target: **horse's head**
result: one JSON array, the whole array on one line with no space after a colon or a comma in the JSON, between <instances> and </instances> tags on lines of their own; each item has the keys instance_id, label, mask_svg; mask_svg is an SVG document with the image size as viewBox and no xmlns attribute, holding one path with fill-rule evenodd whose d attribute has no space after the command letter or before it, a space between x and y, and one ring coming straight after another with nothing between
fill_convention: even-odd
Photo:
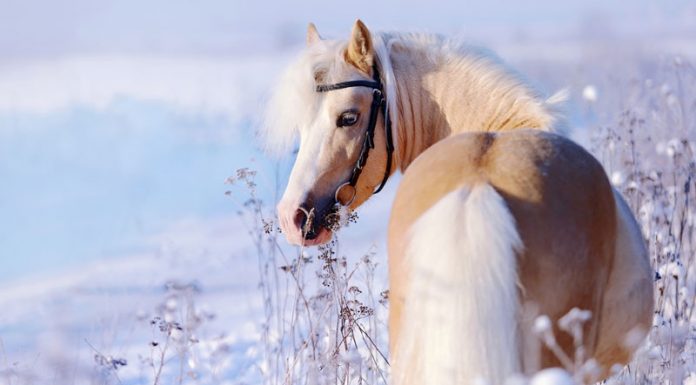
<instances>
[{"instance_id":1,"label":"horse's head","mask_svg":"<svg viewBox=\"0 0 696 385\"><path fill-rule=\"evenodd\" d=\"M307 48L299 60L290 68L268 108L267 139L271 144L288 143L298 134L300 146L285 192L277 207L281 228L290 243L309 246L325 243L332 238L331 223L336 221L337 203L353 210L369 198L391 171L391 164L387 167L388 150L385 129L385 109L383 80L377 70L377 57L372 37L366 26L358 19L347 42L322 40L313 24L308 25Z\"/></svg>"}]
</instances>

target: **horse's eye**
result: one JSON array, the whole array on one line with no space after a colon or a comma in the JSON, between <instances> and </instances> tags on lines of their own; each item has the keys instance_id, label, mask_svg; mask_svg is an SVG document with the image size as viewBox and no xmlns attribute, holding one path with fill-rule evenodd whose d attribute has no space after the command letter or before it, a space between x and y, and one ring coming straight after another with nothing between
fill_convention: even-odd
<instances>
[{"instance_id":1,"label":"horse's eye","mask_svg":"<svg viewBox=\"0 0 696 385\"><path fill-rule=\"evenodd\" d=\"M352 126L357 123L359 115L356 111L346 111L340 115L337 121L337 126L340 127L347 127Z\"/></svg>"}]
</instances>

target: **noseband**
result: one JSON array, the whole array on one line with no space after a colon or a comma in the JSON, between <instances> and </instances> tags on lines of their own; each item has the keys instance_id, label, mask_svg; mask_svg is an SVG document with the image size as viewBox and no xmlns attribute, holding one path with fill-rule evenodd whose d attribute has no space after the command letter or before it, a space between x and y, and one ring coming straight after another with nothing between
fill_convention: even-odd
<instances>
[{"instance_id":1,"label":"noseband","mask_svg":"<svg viewBox=\"0 0 696 385\"><path fill-rule=\"evenodd\" d=\"M381 112L385 119L385 129L387 160L385 171L381 184L372 194L377 194L382 190L386 183L390 173L391 169L393 150L394 150L391 126L391 121L387 113L386 100L384 94L379 72L376 65L373 66L373 81L363 80L348 81L332 84L316 86L316 92L325 92L354 87L365 87L372 88L373 99L371 104L368 125L362 145L360 154L352 172L350 179L338 187L335 193L335 202L348 207L354 200L356 195L356 191L355 187L365 165L367 161L370 149L374 149L374 136L378 115ZM346 188L350 188L352 195L346 204L339 199L339 193Z\"/></svg>"}]
</instances>

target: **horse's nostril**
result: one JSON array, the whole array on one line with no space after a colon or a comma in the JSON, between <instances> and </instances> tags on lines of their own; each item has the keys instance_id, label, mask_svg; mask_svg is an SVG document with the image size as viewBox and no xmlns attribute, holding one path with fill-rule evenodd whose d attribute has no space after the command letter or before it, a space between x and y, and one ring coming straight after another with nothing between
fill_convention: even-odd
<instances>
[{"instance_id":1,"label":"horse's nostril","mask_svg":"<svg viewBox=\"0 0 696 385\"><path fill-rule=\"evenodd\" d=\"M293 218L293 222L296 228L300 229L304 239L310 240L316 238L317 234L314 228L313 221L313 211L309 211L302 207L297 209Z\"/></svg>"},{"instance_id":2,"label":"horse's nostril","mask_svg":"<svg viewBox=\"0 0 696 385\"><path fill-rule=\"evenodd\" d=\"M293 218L293 222L295 226L301 230L303 230L306 224L308 217L306 210L302 209L297 209Z\"/></svg>"}]
</instances>

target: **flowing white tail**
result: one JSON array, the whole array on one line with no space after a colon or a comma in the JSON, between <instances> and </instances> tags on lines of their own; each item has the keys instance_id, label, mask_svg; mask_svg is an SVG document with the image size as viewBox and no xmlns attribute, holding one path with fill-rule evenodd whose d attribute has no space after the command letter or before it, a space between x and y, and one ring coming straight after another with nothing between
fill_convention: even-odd
<instances>
[{"instance_id":1,"label":"flowing white tail","mask_svg":"<svg viewBox=\"0 0 696 385\"><path fill-rule=\"evenodd\" d=\"M469 383L476 378L482 378L493 384L503 383L506 377L520 370L517 335L518 294L517 289L516 252L523 248L513 218L504 200L489 184L482 183L470 187L462 187L447 194L417 220L411 228L406 259L412 268L401 333L396 352L394 372L396 383L448 385Z\"/></svg>"}]
</instances>

